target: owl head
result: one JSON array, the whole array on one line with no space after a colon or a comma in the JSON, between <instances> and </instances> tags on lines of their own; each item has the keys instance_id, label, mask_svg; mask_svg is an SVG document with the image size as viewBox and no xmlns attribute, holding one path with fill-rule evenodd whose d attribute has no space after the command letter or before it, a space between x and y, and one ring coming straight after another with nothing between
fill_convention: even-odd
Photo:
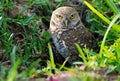
<instances>
[{"instance_id":1,"label":"owl head","mask_svg":"<svg viewBox=\"0 0 120 81\"><path fill-rule=\"evenodd\" d=\"M50 28L54 30L57 28L65 29L64 28L66 29L67 28L72 28L77 27L77 26L81 21L77 11L71 7L70 7L64 6L66 7L60 7L58 8L54 11L53 12L52 17L51 15Z\"/></svg>"}]
</instances>

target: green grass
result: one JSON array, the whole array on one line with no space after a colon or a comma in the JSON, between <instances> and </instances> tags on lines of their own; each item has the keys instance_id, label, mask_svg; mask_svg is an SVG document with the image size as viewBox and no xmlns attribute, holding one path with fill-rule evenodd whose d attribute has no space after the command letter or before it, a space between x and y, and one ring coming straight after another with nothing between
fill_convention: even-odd
<instances>
[{"instance_id":1,"label":"green grass","mask_svg":"<svg viewBox=\"0 0 120 81\"><path fill-rule=\"evenodd\" d=\"M39 78L41 78L40 74L45 74L50 75L54 73L58 73L64 71L62 70L73 71L77 68L73 66L72 66L68 68L65 65L69 58L66 58L62 65L58 64L55 63L54 59L54 55L51 43L49 43L51 38L50 34L49 33L46 29L48 29L46 25L42 28L43 24L40 22L41 23L36 23L37 20L38 22L41 18L45 23L45 24L49 24L51 14L54 9L60 6L66 5L66 3L62 0L55 0L55 1L54 5L50 0L29 0L30 4L20 10L18 15L14 18L10 17L9 13L13 8L15 5L12 0L4 0L0 1L0 40L2 43L2 47L0 44L0 50L3 50L0 55L2 54L2 56L0 60L0 81L18 81L19 77L21 81L28 80L34 75L35 75ZM74 63L78 65L84 64L87 68L87 72L93 68L97 68L98 67L102 69L107 67L108 68L105 73L107 74L112 73L119 73L120 71L120 36L119 38L120 32L120 8L119 0L87 0L83 1L87 8L88 13L87 14L85 19L90 25L85 26L94 33L98 34L97 41L98 44L100 48L99 52L96 52L92 50L90 50L86 48L82 48L77 44L75 44L80 56L83 60L83 62L81 63ZM97 79L96 79L88 74L90 73L84 72L79 72L78 71L77 76L82 76L80 77L82 81L101 81L102 78L96 75ZM35 10L36 10L37 15L33 12L30 16L22 14L22 12L24 12L28 9L34 7L32 6L37 6ZM76 77L72 76L74 77L68 78L72 81L79 81ZM44 11L41 10L42 7ZM102 81L106 81L107 80L102 80ZM119 81L119 77L118 80Z\"/></svg>"}]
</instances>

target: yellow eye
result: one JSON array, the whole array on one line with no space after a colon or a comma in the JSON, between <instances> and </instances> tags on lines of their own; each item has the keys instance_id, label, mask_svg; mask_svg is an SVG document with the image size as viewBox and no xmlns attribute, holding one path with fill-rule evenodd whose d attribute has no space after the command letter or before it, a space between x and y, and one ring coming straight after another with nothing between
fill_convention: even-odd
<instances>
[{"instance_id":1,"label":"yellow eye","mask_svg":"<svg viewBox=\"0 0 120 81\"><path fill-rule=\"evenodd\" d=\"M74 14L70 16L70 19L74 19L75 18L75 14Z\"/></svg>"},{"instance_id":2,"label":"yellow eye","mask_svg":"<svg viewBox=\"0 0 120 81\"><path fill-rule=\"evenodd\" d=\"M62 19L64 17L60 15L55 15L58 17L56 18Z\"/></svg>"}]
</instances>

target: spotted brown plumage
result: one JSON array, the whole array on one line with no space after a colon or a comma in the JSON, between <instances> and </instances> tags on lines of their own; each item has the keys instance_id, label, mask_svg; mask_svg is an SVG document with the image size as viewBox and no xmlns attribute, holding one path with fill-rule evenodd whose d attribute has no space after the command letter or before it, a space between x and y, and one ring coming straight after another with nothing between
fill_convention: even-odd
<instances>
[{"instance_id":1,"label":"spotted brown plumage","mask_svg":"<svg viewBox=\"0 0 120 81\"><path fill-rule=\"evenodd\" d=\"M96 45L94 36L88 31L82 23L77 11L71 7L68 7L64 6L66 7L61 7L57 9L54 11L53 12L52 17L51 15L50 26L49 30L50 32L53 40L53 44L54 43L57 50L60 55L65 58L70 57L68 61L71 65L73 62L80 61L81 61L81 58L80 58L77 50L75 46L75 43L78 43L81 47L85 47L91 49L95 47L95 45Z\"/></svg>"}]
</instances>

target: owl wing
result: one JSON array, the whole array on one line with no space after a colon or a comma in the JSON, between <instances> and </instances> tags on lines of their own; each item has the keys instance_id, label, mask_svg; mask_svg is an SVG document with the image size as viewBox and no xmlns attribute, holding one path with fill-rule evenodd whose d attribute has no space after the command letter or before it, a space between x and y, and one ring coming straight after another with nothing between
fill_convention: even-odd
<instances>
[{"instance_id":1,"label":"owl wing","mask_svg":"<svg viewBox=\"0 0 120 81\"><path fill-rule=\"evenodd\" d=\"M59 35L57 35L53 34L52 37L54 43L57 50L60 55L61 53L61 57L62 56L65 58L71 55L71 54L65 44L65 41L60 39Z\"/></svg>"}]
</instances>

